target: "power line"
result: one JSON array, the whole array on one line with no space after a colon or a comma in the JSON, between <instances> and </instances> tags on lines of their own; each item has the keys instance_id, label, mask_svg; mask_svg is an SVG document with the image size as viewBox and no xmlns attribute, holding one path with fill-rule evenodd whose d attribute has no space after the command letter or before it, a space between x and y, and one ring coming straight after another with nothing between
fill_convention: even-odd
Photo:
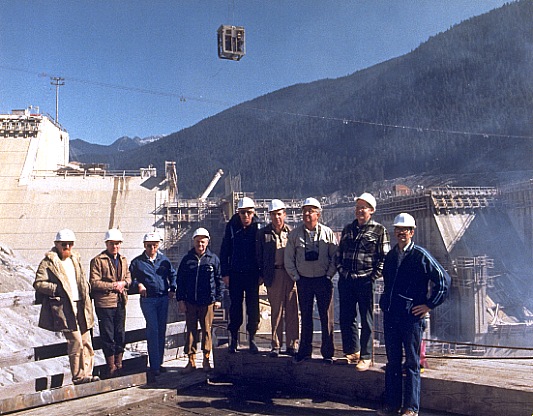
<instances>
[{"instance_id":1,"label":"power line","mask_svg":"<svg viewBox=\"0 0 533 416\"><path fill-rule=\"evenodd\" d=\"M477 136L487 138L520 139L533 140L533 136L529 135L518 135L482 132L478 132L463 130L449 130L426 127L404 125L373 121L315 115L295 112L275 110L251 106L244 107L251 110L289 116L321 120L339 122L345 125L352 124L366 125L384 128L388 128L415 131L421 133L436 133L469 136ZM179 98L180 102L192 101L223 106L227 107L236 106L237 104L228 102L191 96L165 91L160 91L148 89L114 84L69 77L65 77L60 79L83 84L92 85L101 87L152 95ZM35 72L18 68L0 65L0 68L15 71L33 74L35 75ZM38 73L37 76L54 78L51 75L45 73Z\"/></svg>"}]
</instances>

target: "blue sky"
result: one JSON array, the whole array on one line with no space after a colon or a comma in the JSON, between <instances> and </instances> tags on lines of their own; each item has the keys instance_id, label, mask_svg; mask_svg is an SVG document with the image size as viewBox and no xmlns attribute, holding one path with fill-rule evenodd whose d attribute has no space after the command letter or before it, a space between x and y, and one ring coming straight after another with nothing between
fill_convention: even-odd
<instances>
[{"instance_id":1,"label":"blue sky","mask_svg":"<svg viewBox=\"0 0 533 416\"><path fill-rule=\"evenodd\" d=\"M121 136L146 136L173 133L232 106L290 85L343 76L411 51L430 37L462 21L501 6L509 0L100 0L0 0L0 113L36 105L43 112L55 116L55 87L51 85L50 77L61 77L66 80L59 92L59 121L69 132L71 139L79 138L93 143L110 144ZM238 62L219 59L217 55L216 30L222 24L243 25L246 31L246 56Z\"/></svg>"}]
</instances>

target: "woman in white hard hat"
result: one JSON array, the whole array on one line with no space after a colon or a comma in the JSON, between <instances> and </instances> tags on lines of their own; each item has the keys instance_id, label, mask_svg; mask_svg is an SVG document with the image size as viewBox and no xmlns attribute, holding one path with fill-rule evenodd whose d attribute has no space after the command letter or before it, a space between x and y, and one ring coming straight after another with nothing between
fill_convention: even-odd
<instances>
[{"instance_id":1,"label":"woman in white hard hat","mask_svg":"<svg viewBox=\"0 0 533 416\"><path fill-rule=\"evenodd\" d=\"M44 329L56 332L62 332L67 340L67 347L73 383L77 385L100 380L97 376L93 376L94 358L90 329L94 327L93 309L89 291L89 283L82 268L79 254L72 250L76 238L73 231L66 229L61 229L56 235L53 248L47 253L39 265L33 286L37 292L36 300L42 303L38 326Z\"/></svg>"},{"instance_id":2,"label":"woman in white hard hat","mask_svg":"<svg viewBox=\"0 0 533 416\"><path fill-rule=\"evenodd\" d=\"M106 232L104 239L106 249L90 261L90 275L91 293L94 300L95 309L99 324L100 338L102 342L102 347L107 365L107 377L113 377L120 374L125 344L125 329L127 294L127 290L131 282L131 278L126 258L119 253L123 239L121 231L117 229L111 229Z\"/></svg>"},{"instance_id":3,"label":"woman in white hard hat","mask_svg":"<svg viewBox=\"0 0 533 416\"><path fill-rule=\"evenodd\" d=\"M222 292L222 281L219 257L208 248L210 237L209 231L204 228L198 228L193 234L193 247L183 258L178 269L177 280L177 289L176 296L180 312L186 313L186 336L185 352L190 360L184 370L185 374L191 372L196 368L195 358L198 335L198 322L201 328L201 346L203 353L203 371L211 370L210 361L210 354L212 350L212 343L211 330L214 317L214 308L221 308Z\"/></svg>"}]
</instances>

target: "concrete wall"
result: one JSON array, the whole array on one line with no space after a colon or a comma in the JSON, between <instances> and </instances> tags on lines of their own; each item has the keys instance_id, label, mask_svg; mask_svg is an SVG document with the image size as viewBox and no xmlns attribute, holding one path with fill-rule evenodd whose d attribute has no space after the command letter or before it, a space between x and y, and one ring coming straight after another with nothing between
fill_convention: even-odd
<instances>
[{"instance_id":1,"label":"concrete wall","mask_svg":"<svg viewBox=\"0 0 533 416\"><path fill-rule=\"evenodd\" d=\"M121 252L130 259L142 252L142 234L160 227L163 236L163 224L157 208L166 198L167 193L164 178L148 177L96 176L57 176L52 171L32 170L32 174L26 174L23 182L19 181L21 174L29 166L50 168L52 163L55 170L68 148L68 136L48 138L0 138L0 241L7 245L33 265L37 266L46 251L52 247L56 232L62 228L70 228L77 234L75 249L81 253L84 263L88 266L89 260L105 248L103 240L106 230L112 227L119 227L125 236Z\"/></svg>"}]
</instances>

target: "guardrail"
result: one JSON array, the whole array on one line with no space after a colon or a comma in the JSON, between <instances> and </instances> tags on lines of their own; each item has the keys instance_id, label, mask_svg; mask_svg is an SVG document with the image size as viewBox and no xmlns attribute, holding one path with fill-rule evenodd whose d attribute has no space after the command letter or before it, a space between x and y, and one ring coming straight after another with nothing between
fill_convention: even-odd
<instances>
[{"instance_id":1,"label":"guardrail","mask_svg":"<svg viewBox=\"0 0 533 416\"><path fill-rule=\"evenodd\" d=\"M33 372L38 375L29 376L26 380L1 387L0 392L0 415L49 404L139 385L146 383L147 352L138 352L137 344L146 342L146 328L137 328L126 331L126 352L123 362L123 376L88 385L80 385L76 386L71 383L71 375L67 365L62 367L66 371L43 375L47 371L46 360L63 360L68 363L66 341L53 344L33 347L0 356L0 371L8 368L23 369L25 365L32 363L37 366ZM167 324L165 353L164 361L175 359L185 344L185 321L180 321ZM4 296L0 297L0 303L4 305L17 303L28 304L30 296L26 295L12 295L10 300ZM99 358L93 372L94 376L105 374L105 363ZM95 351L101 349L101 341L99 336L95 336L92 341ZM20 372L32 373L26 369ZM42 364L40 371L36 369Z\"/></svg>"}]
</instances>

